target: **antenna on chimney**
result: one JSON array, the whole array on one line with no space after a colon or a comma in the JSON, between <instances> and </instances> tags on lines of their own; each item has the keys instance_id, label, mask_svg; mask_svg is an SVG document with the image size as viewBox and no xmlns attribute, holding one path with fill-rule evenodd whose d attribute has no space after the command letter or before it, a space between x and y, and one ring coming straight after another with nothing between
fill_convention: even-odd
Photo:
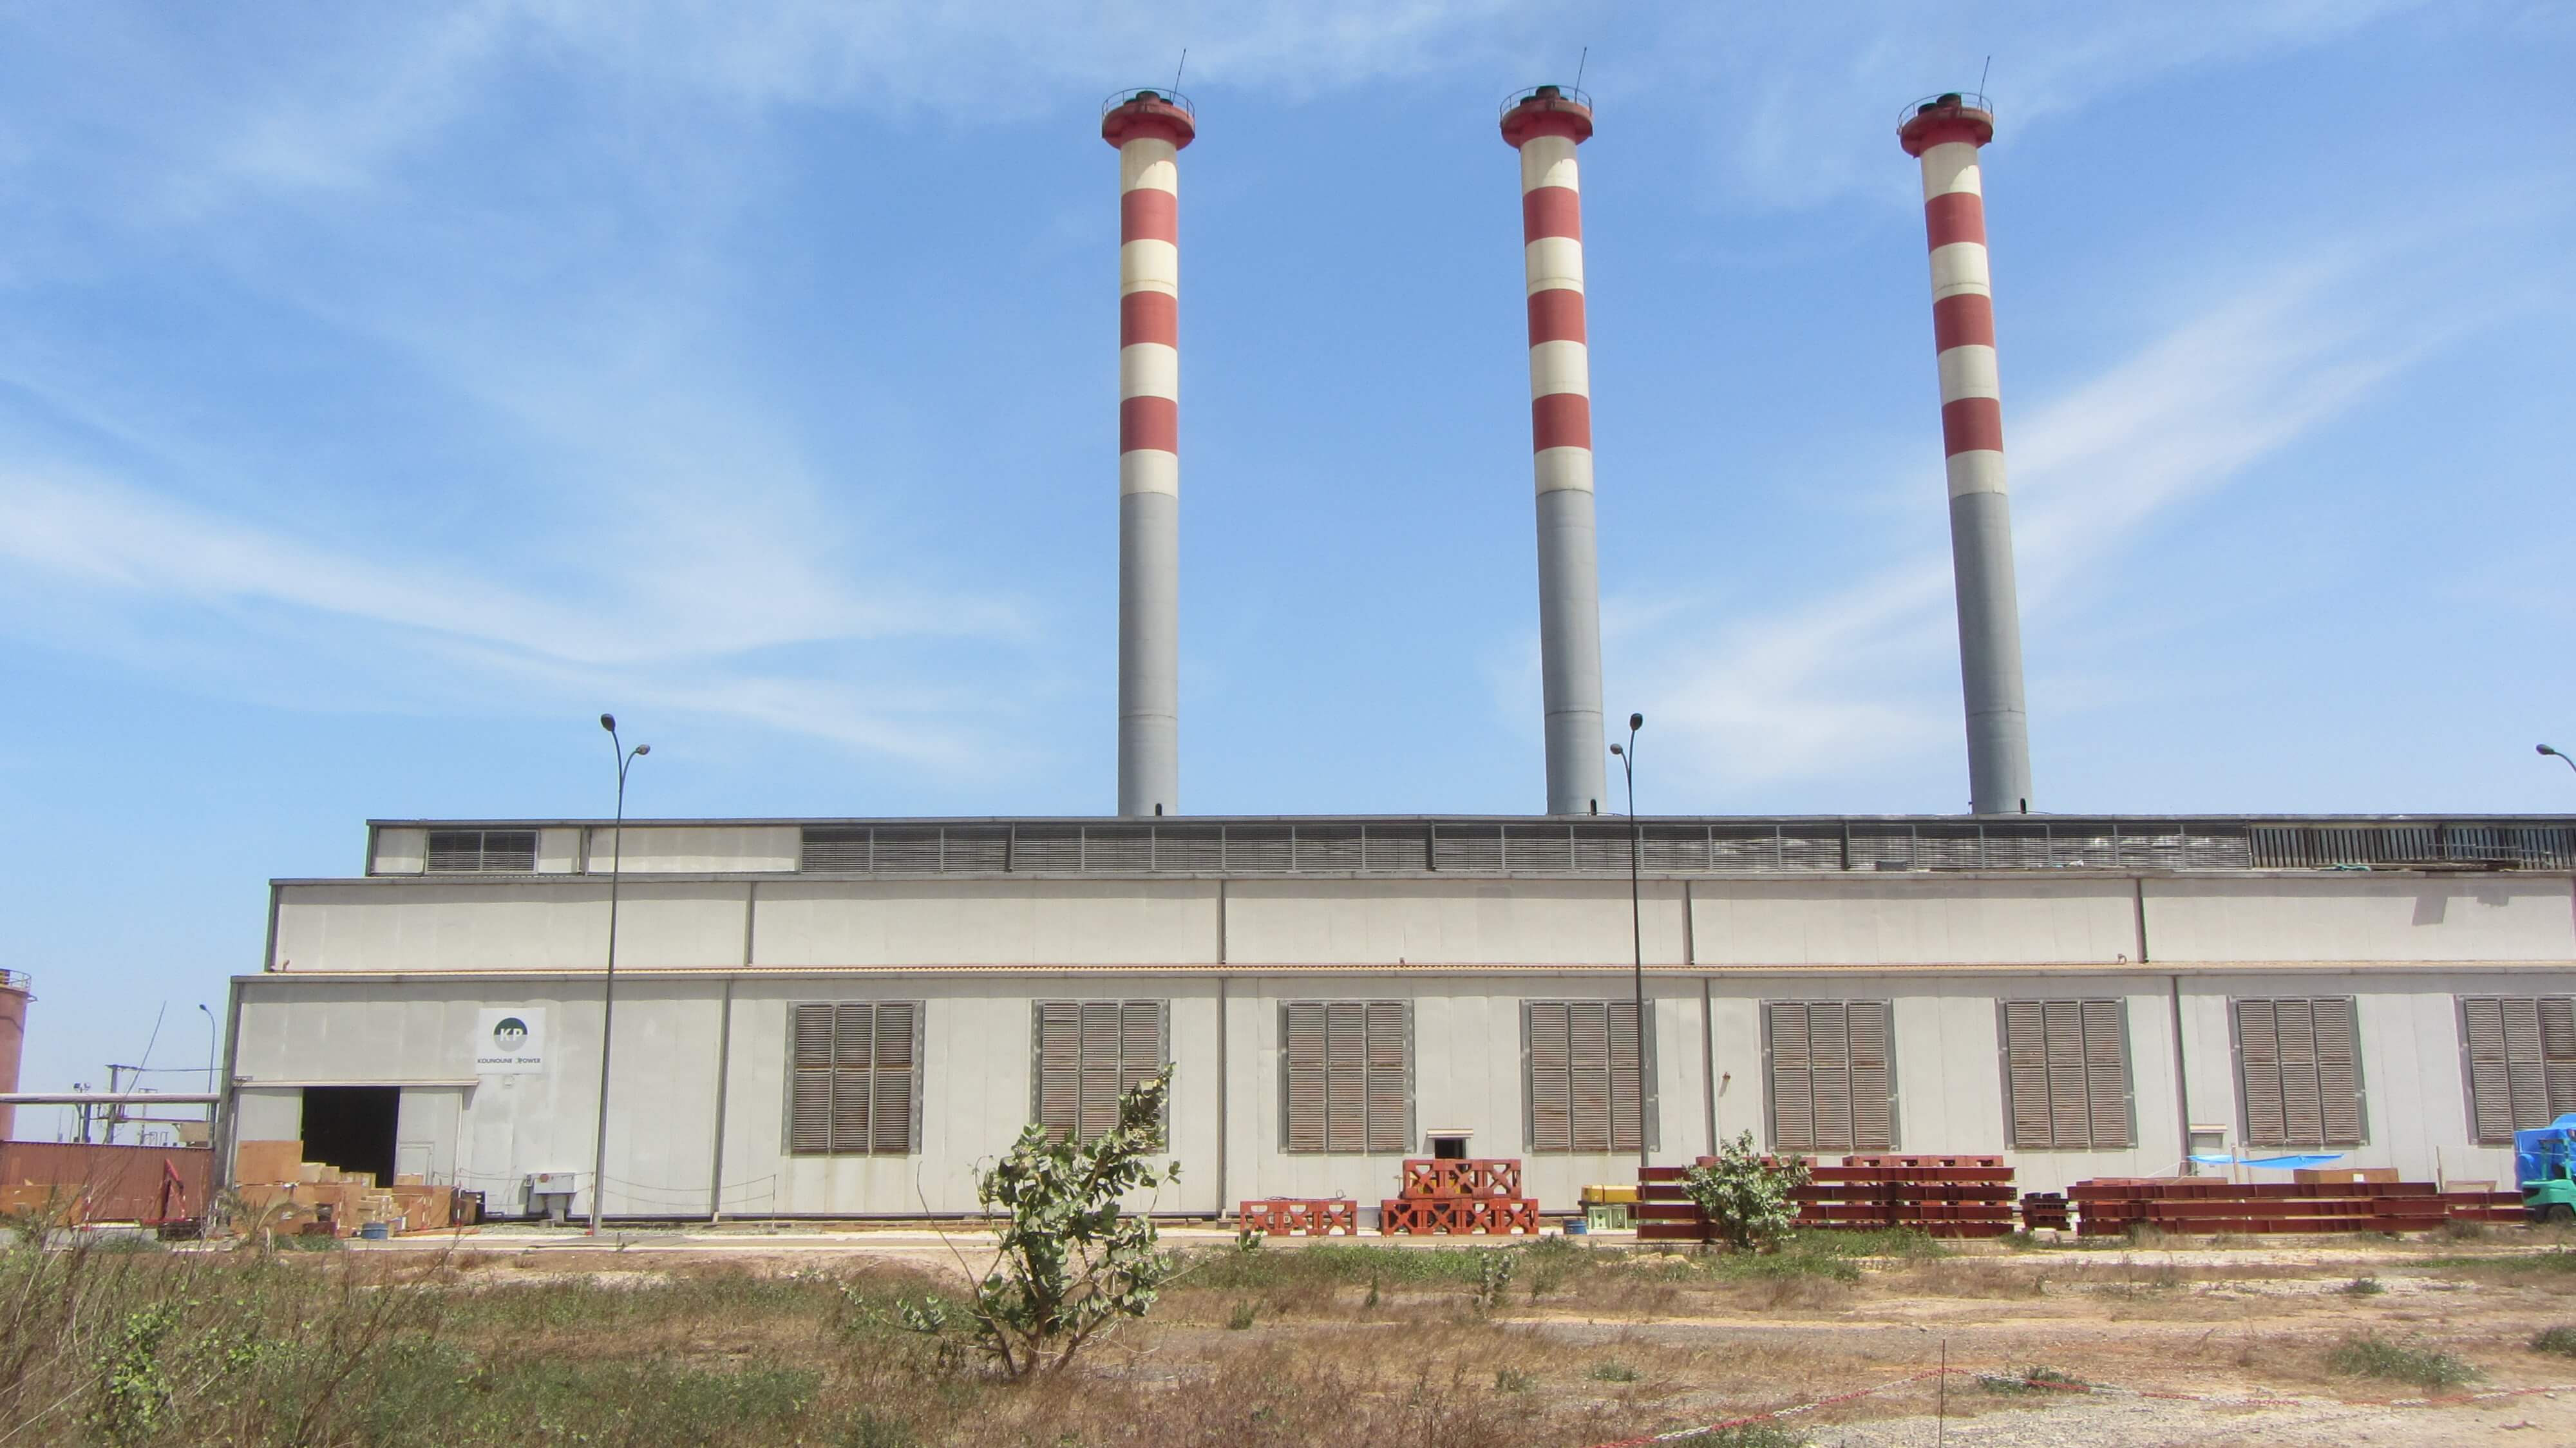
<instances>
[{"instance_id":1,"label":"antenna on chimney","mask_svg":"<svg viewBox=\"0 0 2576 1448\"><path fill-rule=\"evenodd\" d=\"M1179 90L1183 72L1186 64L1187 49L1185 46L1181 51L1179 63L1176 65L1175 76L1172 89L1176 92Z\"/></svg>"},{"instance_id":2,"label":"antenna on chimney","mask_svg":"<svg viewBox=\"0 0 2576 1448\"><path fill-rule=\"evenodd\" d=\"M1581 88L1580 83L1588 62L1588 44L1581 51L1574 83L1574 89L1579 92Z\"/></svg>"}]
</instances>

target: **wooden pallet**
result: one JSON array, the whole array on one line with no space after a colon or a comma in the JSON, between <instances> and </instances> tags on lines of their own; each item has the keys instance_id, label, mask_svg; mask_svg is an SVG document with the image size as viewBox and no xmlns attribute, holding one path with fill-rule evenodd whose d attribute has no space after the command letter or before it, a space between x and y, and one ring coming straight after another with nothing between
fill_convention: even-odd
<instances>
[{"instance_id":1,"label":"wooden pallet","mask_svg":"<svg viewBox=\"0 0 2576 1448\"><path fill-rule=\"evenodd\" d=\"M1532 1198L1471 1197L1403 1197L1381 1202L1380 1232L1387 1234L1492 1235L1537 1234L1540 1228L1538 1202Z\"/></svg>"},{"instance_id":2,"label":"wooden pallet","mask_svg":"<svg viewBox=\"0 0 2576 1448\"><path fill-rule=\"evenodd\" d=\"M1358 1231L1357 1202L1347 1199L1314 1199L1276 1198L1242 1201L1237 1222L1241 1231L1273 1236L1290 1235L1324 1236L1333 1234L1356 1235Z\"/></svg>"},{"instance_id":3,"label":"wooden pallet","mask_svg":"<svg viewBox=\"0 0 2576 1448\"><path fill-rule=\"evenodd\" d=\"M1521 1196L1522 1162L1517 1159L1408 1159L1403 1162L1399 1198L1419 1199L1465 1197L1516 1198Z\"/></svg>"}]
</instances>

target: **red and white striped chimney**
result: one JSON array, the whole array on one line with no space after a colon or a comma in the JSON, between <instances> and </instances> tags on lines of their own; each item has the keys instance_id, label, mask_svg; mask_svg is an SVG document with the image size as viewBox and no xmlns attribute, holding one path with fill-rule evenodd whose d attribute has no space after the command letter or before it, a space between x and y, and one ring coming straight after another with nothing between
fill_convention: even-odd
<instances>
[{"instance_id":1,"label":"red and white striped chimney","mask_svg":"<svg viewBox=\"0 0 2576 1448\"><path fill-rule=\"evenodd\" d=\"M1993 119L1982 98L1949 93L1920 102L1903 118L1899 134L1903 149L1920 160L1930 261L1973 813L1989 815L2029 811L2031 780L2024 688L1979 154L1993 135Z\"/></svg>"},{"instance_id":2,"label":"red and white striped chimney","mask_svg":"<svg viewBox=\"0 0 2576 1448\"><path fill-rule=\"evenodd\" d=\"M1184 98L1151 89L1115 95L1104 109L1101 135L1119 151L1121 200L1119 417L1120 477L1120 597L1118 811L1124 817L1177 813L1178 359L1177 153L1195 138L1194 114Z\"/></svg>"},{"instance_id":3,"label":"red and white striped chimney","mask_svg":"<svg viewBox=\"0 0 2576 1448\"><path fill-rule=\"evenodd\" d=\"M1592 112L1581 93L1550 85L1537 87L1505 104L1501 133L1520 155L1539 562L1542 671L1548 814L1597 814L1604 781L1597 554L1579 179L1576 149L1593 131Z\"/></svg>"}]
</instances>

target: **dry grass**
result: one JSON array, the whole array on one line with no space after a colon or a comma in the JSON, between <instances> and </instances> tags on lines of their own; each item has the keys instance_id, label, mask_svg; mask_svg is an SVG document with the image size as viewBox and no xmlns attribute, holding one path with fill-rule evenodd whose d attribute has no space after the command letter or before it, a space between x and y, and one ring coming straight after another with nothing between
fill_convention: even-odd
<instances>
[{"instance_id":1,"label":"dry grass","mask_svg":"<svg viewBox=\"0 0 2576 1448\"><path fill-rule=\"evenodd\" d=\"M1203 1254L1150 1320L1109 1339L1071 1372L1034 1383L1003 1383L897 1325L896 1299L955 1287L953 1277L863 1258L721 1266L672 1254L407 1257L385 1254L0 1252L0 1448L32 1444L831 1444L1230 1445L1357 1441L1479 1448L1600 1441L1798 1403L1926 1368L1946 1336L1953 1363L2008 1377L2035 1363L2094 1382L2203 1387L2301 1383L2348 1391L2328 1352L2363 1320L2422 1335L2406 1303L2474 1308L2477 1333L2443 1330L2437 1347L2497 1373L2564 1374L2534 1334L2565 1322L2576 1253L2457 1257L2394 1248L2385 1258L2310 1266L2194 1260L2191 1252L1930 1251L1917 1241L1798 1240L1774 1256L1633 1252L1557 1240L1513 1246L1511 1291L1491 1306L1476 1301L1483 1248L1425 1251L1355 1243ZM1821 1414L1822 1424L1930 1411L1931 1388L1924 1384ZM1951 1412L2031 1412L2041 1394L1953 1393ZM2475 1300L2407 1298L2429 1271L2468 1280ZM2336 1291L2365 1272L2393 1286L2385 1297ZM2274 1292L2229 1291L2229 1283L2285 1280Z\"/></svg>"}]
</instances>

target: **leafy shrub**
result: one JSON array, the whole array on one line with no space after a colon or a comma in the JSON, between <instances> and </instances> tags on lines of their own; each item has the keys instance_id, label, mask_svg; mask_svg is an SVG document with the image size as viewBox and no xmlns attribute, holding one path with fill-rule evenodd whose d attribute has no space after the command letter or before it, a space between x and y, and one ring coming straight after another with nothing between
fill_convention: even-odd
<instances>
[{"instance_id":1,"label":"leafy shrub","mask_svg":"<svg viewBox=\"0 0 2576 1448\"><path fill-rule=\"evenodd\" d=\"M1249 1300L1238 1300L1232 1304L1227 1323L1227 1329L1237 1331L1247 1330L1255 1325L1257 1310L1255 1304Z\"/></svg>"},{"instance_id":2,"label":"leafy shrub","mask_svg":"<svg viewBox=\"0 0 2576 1448\"><path fill-rule=\"evenodd\" d=\"M1605 1360L1592 1366L1586 1375L1596 1381L1625 1383L1638 1381L1639 1374L1634 1367L1616 1360Z\"/></svg>"},{"instance_id":3,"label":"leafy shrub","mask_svg":"<svg viewBox=\"0 0 2576 1448\"><path fill-rule=\"evenodd\" d=\"M1515 1393L1528 1392L1534 1385L1536 1379L1529 1373L1508 1366L1496 1369L1494 1386L1497 1391Z\"/></svg>"},{"instance_id":4,"label":"leafy shrub","mask_svg":"<svg viewBox=\"0 0 2576 1448\"><path fill-rule=\"evenodd\" d=\"M2355 1278L2337 1290L2347 1295L2362 1296L2379 1295L2384 1293L2386 1289L2375 1276L2364 1276Z\"/></svg>"},{"instance_id":5,"label":"leafy shrub","mask_svg":"<svg viewBox=\"0 0 2576 1448\"><path fill-rule=\"evenodd\" d=\"M2560 1326L2547 1329L2537 1334L2531 1341L2530 1346L2534 1351L2569 1357L2576 1357L2576 1327Z\"/></svg>"},{"instance_id":6,"label":"leafy shrub","mask_svg":"<svg viewBox=\"0 0 2576 1448\"><path fill-rule=\"evenodd\" d=\"M2455 1355L2435 1349L2413 1346L2373 1334L2360 1334L2346 1338L2327 1355L2327 1366L2336 1373L2412 1383L2430 1390L2462 1385L2483 1376L2480 1370Z\"/></svg>"},{"instance_id":7,"label":"leafy shrub","mask_svg":"<svg viewBox=\"0 0 2576 1448\"><path fill-rule=\"evenodd\" d=\"M1758 1151L1749 1129L1731 1141L1721 1142L1713 1163L1691 1166L1684 1179L1685 1191L1721 1238L1740 1250L1755 1250L1769 1245L1788 1235L1798 1211L1793 1193L1811 1179L1805 1158L1792 1154L1774 1159Z\"/></svg>"},{"instance_id":8,"label":"leafy shrub","mask_svg":"<svg viewBox=\"0 0 2576 1448\"><path fill-rule=\"evenodd\" d=\"M1040 1369L1059 1371L1099 1332L1122 1320L1144 1317L1175 1270L1173 1255L1160 1249L1152 1218L1123 1212L1123 1197L1178 1179L1179 1164L1157 1169L1148 1159L1165 1147L1162 1128L1171 1080L1168 1069L1121 1092L1118 1125L1094 1140L1050 1142L1045 1127L1031 1123L997 1165L976 1175L979 1203L1007 1214L998 1237L996 1262L961 1308L973 1343L1014 1378ZM952 1324L943 1304L936 1298L901 1305L906 1325L930 1337L944 1337Z\"/></svg>"},{"instance_id":9,"label":"leafy shrub","mask_svg":"<svg viewBox=\"0 0 2576 1448\"><path fill-rule=\"evenodd\" d=\"M1479 1308L1490 1309L1500 1304L1513 1276L1513 1255L1509 1250L1484 1250L1478 1254L1478 1279L1474 1299Z\"/></svg>"}]
</instances>

